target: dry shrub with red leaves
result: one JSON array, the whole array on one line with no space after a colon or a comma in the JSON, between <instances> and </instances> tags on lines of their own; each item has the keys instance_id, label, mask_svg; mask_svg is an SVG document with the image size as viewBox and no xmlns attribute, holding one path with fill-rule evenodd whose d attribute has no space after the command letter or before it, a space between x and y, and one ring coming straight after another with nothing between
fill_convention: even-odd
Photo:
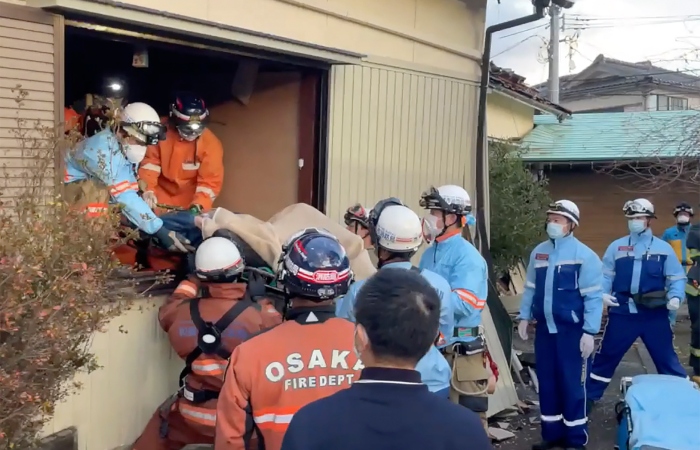
<instances>
[{"instance_id":1,"label":"dry shrub with red leaves","mask_svg":"<svg viewBox=\"0 0 700 450\"><path fill-rule=\"evenodd\" d=\"M63 128L48 126L18 118L14 138L21 148L25 168L20 175L17 169L5 169L5 178L0 177L0 191L5 191L0 208L0 448L14 448L31 446L52 414L55 404L79 387L72 381L77 372L94 370L98 367L95 357L89 351L93 334L100 331L110 319L124 310L128 289L116 289L110 275L116 265L111 256L119 221L117 213L98 218L89 218L65 204L58 198L47 174L51 174L56 152L65 147ZM18 112L26 94L18 91Z\"/></svg>"}]
</instances>

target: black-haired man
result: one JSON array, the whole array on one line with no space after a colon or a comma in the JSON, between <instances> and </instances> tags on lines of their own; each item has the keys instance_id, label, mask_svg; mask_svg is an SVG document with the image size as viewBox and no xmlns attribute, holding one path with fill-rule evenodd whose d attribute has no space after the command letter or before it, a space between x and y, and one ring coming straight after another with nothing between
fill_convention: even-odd
<instances>
[{"instance_id":1,"label":"black-haired man","mask_svg":"<svg viewBox=\"0 0 700 450\"><path fill-rule=\"evenodd\" d=\"M438 332L440 309L440 300L436 291L418 272L401 269L385 268L366 281L357 296L355 310L356 325L354 343L355 351L366 367L359 378L350 388L305 406L295 414L284 438L282 450L342 450L395 448L423 450L432 448L449 449L464 449L464 436L468 436L470 450L491 450L492 446L477 414L430 393L414 367L433 344Z\"/></svg>"}]
</instances>

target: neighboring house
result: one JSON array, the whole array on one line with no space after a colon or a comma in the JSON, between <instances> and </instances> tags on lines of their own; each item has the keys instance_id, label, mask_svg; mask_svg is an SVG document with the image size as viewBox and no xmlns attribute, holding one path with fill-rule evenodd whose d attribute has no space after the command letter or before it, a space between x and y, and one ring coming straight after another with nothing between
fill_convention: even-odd
<instances>
[{"instance_id":1,"label":"neighboring house","mask_svg":"<svg viewBox=\"0 0 700 450\"><path fill-rule=\"evenodd\" d=\"M559 105L554 104L543 97L534 89L524 84L525 78L507 69L500 68L492 63L490 72L489 91L487 98L487 137L497 139L519 139L532 130L533 126L533 119L536 113L551 114L559 120L563 120L571 116L571 111Z\"/></svg>"},{"instance_id":2,"label":"neighboring house","mask_svg":"<svg viewBox=\"0 0 700 450\"><path fill-rule=\"evenodd\" d=\"M626 201L641 197L647 198L654 203L658 219L652 225L656 235L661 235L666 227L673 225L672 211L679 200L697 204L699 189L689 184L672 183L659 189L644 190L644 183L639 175L633 175L629 164L642 168L644 163L657 164L662 160L672 164L677 155L688 155L697 140L689 137L698 132L700 125L700 111L667 111L654 112L574 114L570 120L560 123L550 116L536 116L534 130L522 139L521 144L525 151L523 157L541 175L548 179L552 199L568 199L576 202L581 211L581 225L576 235L601 256L612 241L628 233L622 207Z\"/></svg>"},{"instance_id":3,"label":"neighboring house","mask_svg":"<svg viewBox=\"0 0 700 450\"><path fill-rule=\"evenodd\" d=\"M316 0L204 0L197 2L158 0L0 0L0 162L16 177L30 165L11 131L20 119L53 127L64 122L64 107L91 93L87 75L106 70L128 71L136 80L130 101L168 99L168 88L179 75L203 92L212 115L211 126L224 145L225 183L216 205L266 218L288 204L309 202L340 222L344 209L357 201L369 206L382 197L398 196L418 212L420 193L430 185L459 184L475 195L475 161L478 96L487 0L320 1ZM45 430L55 432L73 426L78 429L78 450L105 450L130 443L138 435L158 404L175 391L181 362L171 351L157 324L154 306L163 301L161 296L112 322L107 333L96 336L92 347L104 368L79 379L86 388L59 406ZM484 321L491 352L501 369L498 388L490 403L490 412L498 412L517 403L517 395L488 312ZM56 170L45 180L60 190L62 155L56 155ZM19 110L12 90L18 83L29 93ZM4 201L17 195L20 189L4 189Z\"/></svg>"},{"instance_id":4,"label":"neighboring house","mask_svg":"<svg viewBox=\"0 0 700 450\"><path fill-rule=\"evenodd\" d=\"M560 93L559 104L577 113L652 111L684 110L700 108L700 78L688 72L673 71L656 66L647 61L634 63L608 58L601 54L586 68L579 73L560 77ZM547 82L534 86L544 96L548 96Z\"/></svg>"}]
</instances>

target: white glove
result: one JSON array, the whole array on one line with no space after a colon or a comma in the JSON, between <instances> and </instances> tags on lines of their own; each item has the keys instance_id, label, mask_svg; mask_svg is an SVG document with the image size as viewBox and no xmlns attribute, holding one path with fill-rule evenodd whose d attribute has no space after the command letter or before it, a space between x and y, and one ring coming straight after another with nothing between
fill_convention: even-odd
<instances>
[{"instance_id":1,"label":"white glove","mask_svg":"<svg viewBox=\"0 0 700 450\"><path fill-rule=\"evenodd\" d=\"M614 307L619 306L619 304L616 299L617 298L609 294L603 294L602 298L605 305L609 307Z\"/></svg>"},{"instance_id":2,"label":"white glove","mask_svg":"<svg viewBox=\"0 0 700 450\"><path fill-rule=\"evenodd\" d=\"M675 311L679 309L680 307L680 299L676 297L672 298L671 298L667 304L667 309L671 311Z\"/></svg>"},{"instance_id":3,"label":"white glove","mask_svg":"<svg viewBox=\"0 0 700 450\"><path fill-rule=\"evenodd\" d=\"M594 338L591 334L584 333L581 338L580 343L580 348L581 354L583 359L590 357L594 350L595 345L594 342Z\"/></svg>"},{"instance_id":4,"label":"white glove","mask_svg":"<svg viewBox=\"0 0 700 450\"><path fill-rule=\"evenodd\" d=\"M524 341L528 340L528 334L527 330L529 322L528 320L520 320L519 324L518 325L518 333L521 339Z\"/></svg>"},{"instance_id":5,"label":"white glove","mask_svg":"<svg viewBox=\"0 0 700 450\"><path fill-rule=\"evenodd\" d=\"M158 202L157 198L154 192L152 191L147 191L142 194L142 198L151 209L155 208Z\"/></svg>"}]
</instances>

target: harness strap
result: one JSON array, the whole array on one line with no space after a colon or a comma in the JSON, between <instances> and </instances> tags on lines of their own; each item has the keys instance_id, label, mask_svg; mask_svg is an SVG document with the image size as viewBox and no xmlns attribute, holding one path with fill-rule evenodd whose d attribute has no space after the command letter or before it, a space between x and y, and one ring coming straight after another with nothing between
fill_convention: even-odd
<instances>
[{"instance_id":1,"label":"harness strap","mask_svg":"<svg viewBox=\"0 0 700 450\"><path fill-rule=\"evenodd\" d=\"M179 386L184 386L186 377L192 372L192 365L197 358L203 354L215 354L223 359L228 359L231 354L231 350L226 349L222 344L221 335L238 317L244 311L249 307L255 304L246 296L229 309L216 323L205 322L200 314L199 303L202 298L199 297L189 300L190 305L190 315L193 323L198 331L198 345L193 351L189 353L185 361L185 367L181 372L179 378ZM211 343L203 343L202 338L206 335L210 335L214 337L215 341Z\"/></svg>"}]
</instances>

